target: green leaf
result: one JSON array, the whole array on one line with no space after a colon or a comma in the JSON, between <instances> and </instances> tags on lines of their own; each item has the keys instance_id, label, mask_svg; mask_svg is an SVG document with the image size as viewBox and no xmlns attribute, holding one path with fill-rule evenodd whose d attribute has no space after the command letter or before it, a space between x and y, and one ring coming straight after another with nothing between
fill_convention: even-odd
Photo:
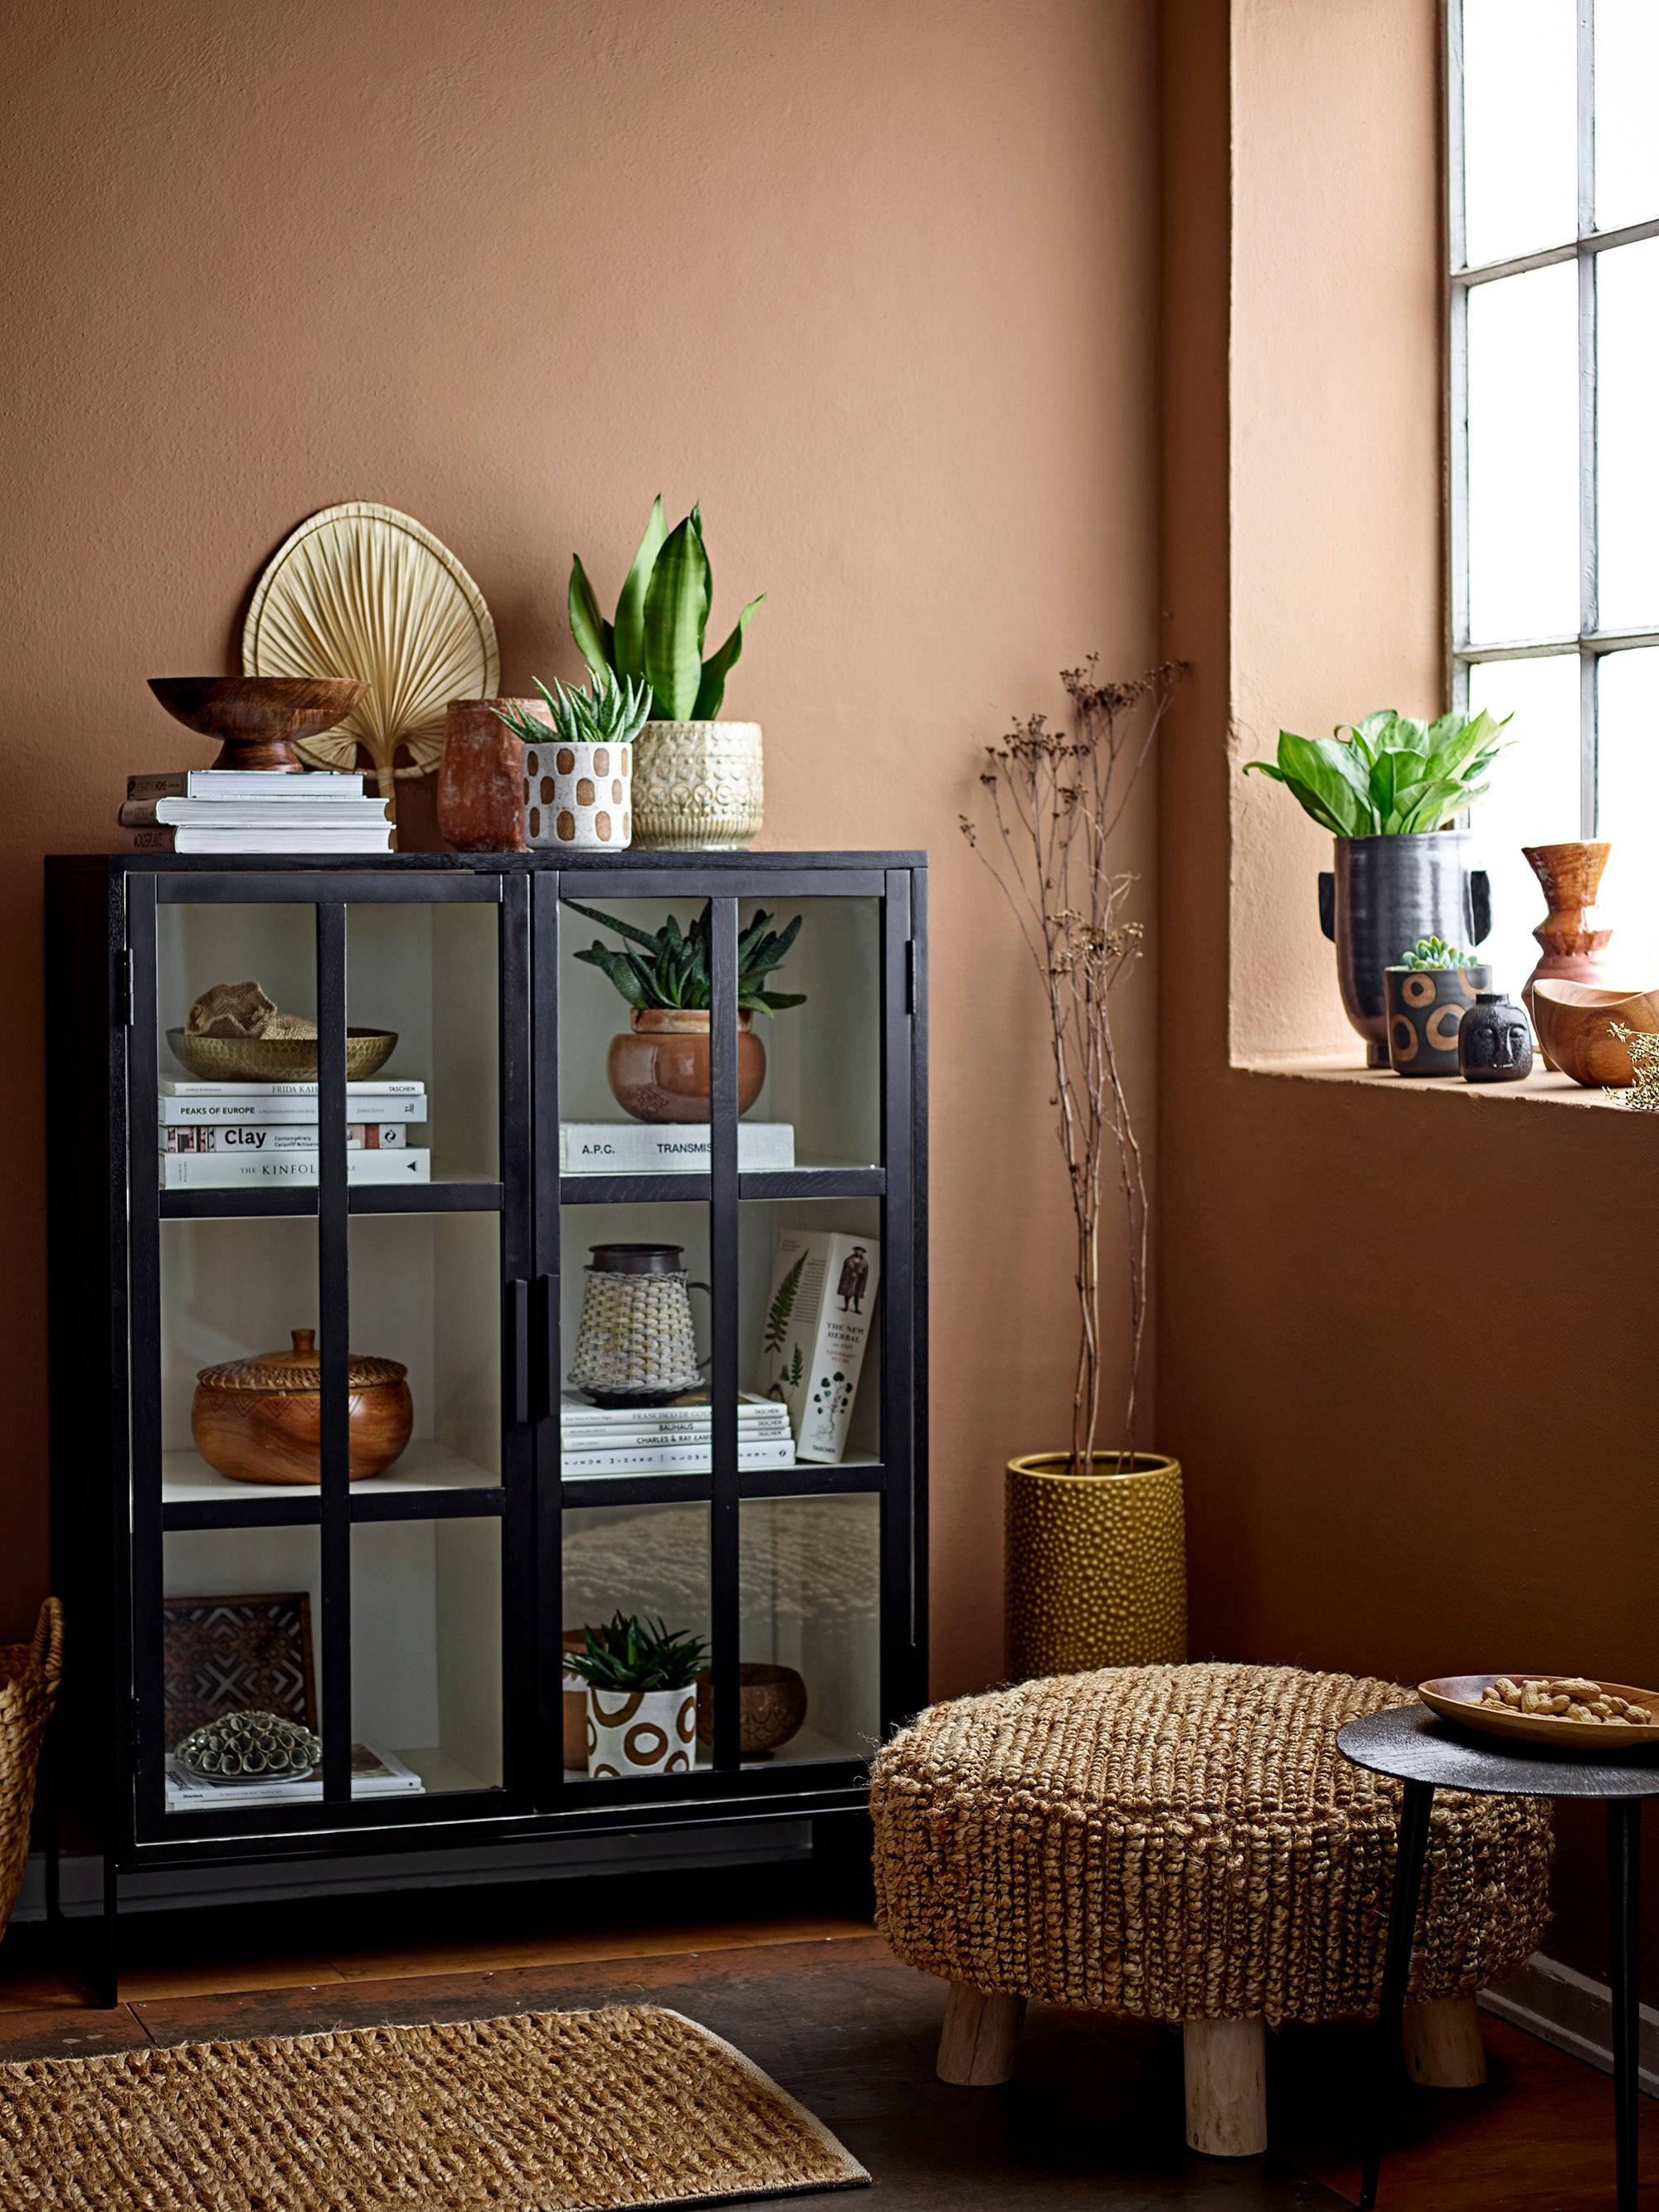
<instances>
[{"instance_id":1,"label":"green leaf","mask_svg":"<svg viewBox=\"0 0 1659 2212\"><path fill-rule=\"evenodd\" d=\"M576 951L574 957L601 969L628 1003L637 1007L651 1004L650 997L639 982L629 955L596 943L593 946Z\"/></svg>"},{"instance_id":2,"label":"green leaf","mask_svg":"<svg viewBox=\"0 0 1659 2212\"><path fill-rule=\"evenodd\" d=\"M611 666L613 651L613 635L611 625L604 621L579 556L574 556L568 598L568 614L573 638L595 676Z\"/></svg>"},{"instance_id":3,"label":"green leaf","mask_svg":"<svg viewBox=\"0 0 1659 2212\"><path fill-rule=\"evenodd\" d=\"M654 951L658 940L656 937L634 925L572 900L568 900L563 902L571 910L614 930Z\"/></svg>"},{"instance_id":4,"label":"green leaf","mask_svg":"<svg viewBox=\"0 0 1659 2212\"><path fill-rule=\"evenodd\" d=\"M805 1003L805 994L773 992L763 989L752 994L769 1010L774 1012L784 1010Z\"/></svg>"},{"instance_id":5,"label":"green leaf","mask_svg":"<svg viewBox=\"0 0 1659 2212\"><path fill-rule=\"evenodd\" d=\"M699 694L701 655L708 601L708 563L700 535L689 515L668 537L657 557L644 601L644 672L652 686L659 718L672 722L690 720Z\"/></svg>"},{"instance_id":6,"label":"green leaf","mask_svg":"<svg viewBox=\"0 0 1659 2212\"><path fill-rule=\"evenodd\" d=\"M654 501L646 530L618 599L615 622L613 659L617 674L636 678L647 674L645 651L645 608L650 580L666 534L660 494Z\"/></svg>"},{"instance_id":7,"label":"green leaf","mask_svg":"<svg viewBox=\"0 0 1659 2212\"><path fill-rule=\"evenodd\" d=\"M715 719L722 704L726 678L741 654L743 635L749 619L768 594L763 593L744 608L728 637L704 665L691 718L700 720Z\"/></svg>"},{"instance_id":8,"label":"green leaf","mask_svg":"<svg viewBox=\"0 0 1659 2212\"><path fill-rule=\"evenodd\" d=\"M1297 796L1307 805L1304 791L1316 798L1340 835L1361 835L1368 832L1367 805L1354 788L1350 765L1343 757L1345 750L1332 740L1310 741L1287 731L1281 731L1279 744L1279 765Z\"/></svg>"},{"instance_id":9,"label":"green leaf","mask_svg":"<svg viewBox=\"0 0 1659 2212\"><path fill-rule=\"evenodd\" d=\"M1318 799L1271 762L1255 761L1245 764L1245 773L1258 772L1290 789L1305 811L1322 827L1338 836L1349 834Z\"/></svg>"}]
</instances>

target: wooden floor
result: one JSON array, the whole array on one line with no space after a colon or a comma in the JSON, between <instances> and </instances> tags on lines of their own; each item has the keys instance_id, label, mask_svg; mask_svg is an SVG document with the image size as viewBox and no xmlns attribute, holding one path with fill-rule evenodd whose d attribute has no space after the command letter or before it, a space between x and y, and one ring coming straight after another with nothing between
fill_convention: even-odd
<instances>
[{"instance_id":1,"label":"wooden floor","mask_svg":"<svg viewBox=\"0 0 1659 2212\"><path fill-rule=\"evenodd\" d=\"M654 1917L642 1911L639 1885L548 1885L534 1891L420 1895L343 1907L270 1907L235 1915L150 1915L135 1920L120 2007L94 2011L43 1955L39 1931L20 1926L0 1946L0 2060L200 2040L646 2001L675 2007L728 2038L823 2119L874 2174L885 2212L1140 2212L1140 2208L1190 2206L1209 2212L1308 2212L1355 2203L1364 2036L1350 2030L1295 2031L1268 2039L1273 2148L1267 2159L1230 2163L1190 2157L1182 2148L1180 2038L1159 2027L1032 2007L1014 2082L993 2091L947 2088L932 2073L943 1995L937 1984L898 1965L864 1921L830 1908L794 1874L650 1878ZM1491 2019L1485 2020L1492 2081L1477 2093L1404 2092L1380 2201L1386 2212L1587 2212L1612 2203L1611 2087L1605 2076ZM1641 2202L1659 2208L1659 2111L1643 2099L1644 2160L1654 2177Z\"/></svg>"}]
</instances>

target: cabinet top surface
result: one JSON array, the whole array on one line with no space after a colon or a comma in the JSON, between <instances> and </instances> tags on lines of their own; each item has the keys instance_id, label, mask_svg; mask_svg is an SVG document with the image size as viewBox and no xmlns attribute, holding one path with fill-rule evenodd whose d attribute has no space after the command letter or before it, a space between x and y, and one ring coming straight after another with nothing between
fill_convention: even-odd
<instances>
[{"instance_id":1,"label":"cabinet top surface","mask_svg":"<svg viewBox=\"0 0 1659 2212\"><path fill-rule=\"evenodd\" d=\"M550 850L496 853L449 852L344 855L107 854L48 855L48 872L94 872L110 874L274 873L328 874L464 872L764 872L817 868L926 868L928 855L922 850L872 851L708 850L681 853L628 849L611 853L561 853Z\"/></svg>"}]
</instances>

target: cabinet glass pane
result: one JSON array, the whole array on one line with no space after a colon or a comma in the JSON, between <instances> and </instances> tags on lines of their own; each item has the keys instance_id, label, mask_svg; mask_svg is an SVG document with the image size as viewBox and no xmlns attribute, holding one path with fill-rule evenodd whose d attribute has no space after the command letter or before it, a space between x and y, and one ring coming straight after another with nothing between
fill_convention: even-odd
<instances>
[{"instance_id":1,"label":"cabinet glass pane","mask_svg":"<svg viewBox=\"0 0 1659 2212\"><path fill-rule=\"evenodd\" d=\"M1577 635L1579 615L1577 430L1577 278L1576 266L1570 262L1472 288L1468 306L1469 629L1474 643L1518 641Z\"/></svg>"},{"instance_id":2,"label":"cabinet glass pane","mask_svg":"<svg viewBox=\"0 0 1659 2212\"><path fill-rule=\"evenodd\" d=\"M795 1456L802 1464L878 1463L882 1455L881 1202L873 1199L744 1202L740 1210L740 1375L744 1387L757 1396L781 1401L788 1409ZM756 1457L756 1468L773 1462Z\"/></svg>"},{"instance_id":3,"label":"cabinet glass pane","mask_svg":"<svg viewBox=\"0 0 1659 2212\"><path fill-rule=\"evenodd\" d=\"M156 909L160 1180L164 1189L234 1188L272 1190L317 1182L317 1120L314 1052L300 1041L281 1047L234 1032L270 1024L272 1011L314 1024L316 1017L314 911L309 905L162 905ZM228 1003L215 1002L197 1018L218 1032L194 1046L182 1042L193 1006L216 988L252 982L263 995L237 994Z\"/></svg>"},{"instance_id":4,"label":"cabinet glass pane","mask_svg":"<svg viewBox=\"0 0 1659 2212\"><path fill-rule=\"evenodd\" d=\"M569 1206L562 1209L561 1342L563 1470L567 1476L627 1478L648 1473L706 1474L711 1469L707 1395L711 1337L708 1208L702 1203ZM618 1264L597 1268L594 1255L612 1245L656 1246L672 1265L668 1277L632 1275Z\"/></svg>"},{"instance_id":5,"label":"cabinet glass pane","mask_svg":"<svg viewBox=\"0 0 1659 2212\"><path fill-rule=\"evenodd\" d=\"M357 1799L499 1788L502 1781L501 1522L494 1517L356 1523L351 1532L353 1795Z\"/></svg>"},{"instance_id":6,"label":"cabinet glass pane","mask_svg":"<svg viewBox=\"0 0 1659 2212\"><path fill-rule=\"evenodd\" d=\"M281 1400L198 1390L200 1370L272 1352L291 1351L295 1331L315 1331L318 1324L318 1250L314 1218L164 1219L159 1235L161 1495L169 1503L282 1498L294 1480L316 1481L316 1417Z\"/></svg>"},{"instance_id":7,"label":"cabinet glass pane","mask_svg":"<svg viewBox=\"0 0 1659 2212\"><path fill-rule=\"evenodd\" d=\"M1572 240L1577 214L1576 14L1574 0L1462 0L1464 105L1466 265L1479 266Z\"/></svg>"},{"instance_id":8,"label":"cabinet glass pane","mask_svg":"<svg viewBox=\"0 0 1659 2212\"><path fill-rule=\"evenodd\" d=\"M708 1505L696 1503L573 1509L563 1514L563 1634L566 1645L582 1648L584 1629L609 1623L618 1612L708 1643L710 1634L709 1522ZM592 1739L587 1732L588 1694L579 1678L565 1675L565 1765L573 1778L587 1774ZM681 1771L683 1758L705 1765L709 1747L699 1742L694 1754L676 1743L665 1752Z\"/></svg>"},{"instance_id":9,"label":"cabinet glass pane","mask_svg":"<svg viewBox=\"0 0 1659 2212\"><path fill-rule=\"evenodd\" d=\"M321 1735L320 1540L316 1527L169 1532L162 1544L163 1744L167 1756L165 1802L169 1814L317 1802L323 1793L319 1768L313 1778L234 1779L216 1784L179 1765L172 1754L181 1740L198 1728L249 1712L267 1713Z\"/></svg>"},{"instance_id":10,"label":"cabinet glass pane","mask_svg":"<svg viewBox=\"0 0 1659 2212\"><path fill-rule=\"evenodd\" d=\"M879 1498L872 1493L745 1500L740 1509L741 1658L747 1674L748 1735L758 1752L779 1760L872 1756L880 1737ZM766 1741L793 1719L804 1692L805 1713L785 1741Z\"/></svg>"},{"instance_id":11,"label":"cabinet glass pane","mask_svg":"<svg viewBox=\"0 0 1659 2212\"><path fill-rule=\"evenodd\" d=\"M1651 0L1595 0L1595 223L1600 231L1616 229L1659 215L1659 134L1654 130L1654 88L1659 82L1659 9Z\"/></svg>"},{"instance_id":12,"label":"cabinet glass pane","mask_svg":"<svg viewBox=\"0 0 1659 2212\"><path fill-rule=\"evenodd\" d=\"M365 1478L374 1491L490 1486L502 1481L501 1226L496 1213L459 1213L432 1215L356 1215L349 1221L350 1351L359 1359L398 1363L407 1369L409 1440L381 1473ZM396 1383L355 1394L354 1435L361 1434L362 1452L380 1458L396 1443Z\"/></svg>"},{"instance_id":13,"label":"cabinet glass pane","mask_svg":"<svg viewBox=\"0 0 1659 2212\"><path fill-rule=\"evenodd\" d=\"M1580 836L1579 656L1571 653L1528 660L1477 664L1470 669L1469 707L1487 709L1496 717L1514 716L1504 735L1514 742L1492 767L1489 794L1473 810L1472 826L1477 835L1476 863L1489 870L1494 927L1480 957L1492 965L1496 985L1513 994L1519 992L1539 955L1531 931L1545 911L1537 879L1522 854L1522 847L1573 840Z\"/></svg>"},{"instance_id":14,"label":"cabinet glass pane","mask_svg":"<svg viewBox=\"0 0 1659 2212\"><path fill-rule=\"evenodd\" d=\"M1659 628L1659 536L1654 523L1659 507L1659 420L1655 409L1655 362L1659 359L1659 238L1605 252L1597 257L1597 495L1599 526L1598 627L1604 630Z\"/></svg>"},{"instance_id":15,"label":"cabinet glass pane","mask_svg":"<svg viewBox=\"0 0 1659 2212\"><path fill-rule=\"evenodd\" d=\"M1604 919L1616 928L1613 945L1615 979L1640 988L1659 955L1659 648L1607 653L1599 663L1597 836L1613 841L1613 849L1603 887Z\"/></svg>"},{"instance_id":16,"label":"cabinet glass pane","mask_svg":"<svg viewBox=\"0 0 1659 2212\"><path fill-rule=\"evenodd\" d=\"M352 1172L371 1182L492 1181L499 1176L499 909L495 904L385 903L354 906L348 915L348 1026L397 1036L397 1044L377 1072L363 1076L349 1096L353 1135L366 1150L386 1147L386 1158L355 1162Z\"/></svg>"}]
</instances>

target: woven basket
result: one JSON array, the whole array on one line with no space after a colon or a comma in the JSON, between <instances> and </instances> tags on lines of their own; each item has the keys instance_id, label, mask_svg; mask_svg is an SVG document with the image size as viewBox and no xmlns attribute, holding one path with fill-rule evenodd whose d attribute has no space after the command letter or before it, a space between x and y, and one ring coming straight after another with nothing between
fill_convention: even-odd
<instances>
[{"instance_id":1,"label":"woven basket","mask_svg":"<svg viewBox=\"0 0 1659 2212\"><path fill-rule=\"evenodd\" d=\"M43 1603L31 1643L0 1646L0 1936L3 1935L26 1869L40 1748L53 1707L61 1674L64 1623L61 1601L51 1596Z\"/></svg>"}]
</instances>

